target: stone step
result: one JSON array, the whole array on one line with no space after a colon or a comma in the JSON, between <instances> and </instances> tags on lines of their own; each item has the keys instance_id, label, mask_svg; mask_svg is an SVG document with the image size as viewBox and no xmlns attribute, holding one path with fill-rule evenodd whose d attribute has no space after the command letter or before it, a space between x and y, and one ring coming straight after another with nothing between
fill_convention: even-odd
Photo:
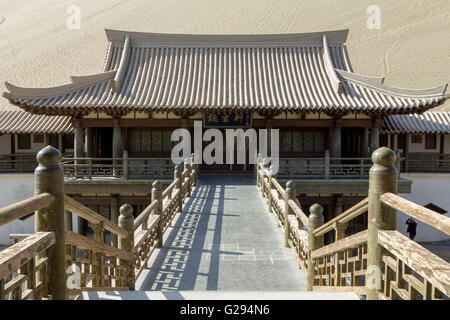
<instances>
[{"instance_id":1,"label":"stone step","mask_svg":"<svg viewBox=\"0 0 450 320\"><path fill-rule=\"evenodd\" d=\"M241 291L111 291L107 292L103 291L101 292L83 292L78 298L78 300L359 300L359 296L353 292L309 292L283 291L271 292L255 291L251 292Z\"/></svg>"}]
</instances>

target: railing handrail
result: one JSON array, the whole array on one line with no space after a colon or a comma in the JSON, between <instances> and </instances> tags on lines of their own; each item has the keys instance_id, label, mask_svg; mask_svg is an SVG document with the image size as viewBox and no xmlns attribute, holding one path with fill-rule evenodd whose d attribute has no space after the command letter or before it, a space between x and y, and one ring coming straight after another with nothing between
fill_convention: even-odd
<instances>
[{"instance_id":1,"label":"railing handrail","mask_svg":"<svg viewBox=\"0 0 450 320\"><path fill-rule=\"evenodd\" d=\"M308 225L308 218L304 212L297 202L297 201L291 199L287 201L290 207L293 211L296 217L299 218L303 225L303 226L307 227Z\"/></svg>"},{"instance_id":2,"label":"railing handrail","mask_svg":"<svg viewBox=\"0 0 450 320\"><path fill-rule=\"evenodd\" d=\"M1 251L0 252L0 279L3 279L11 273L11 270L18 270L29 261L48 248L55 244L56 241L55 232L38 232Z\"/></svg>"},{"instance_id":3,"label":"railing handrail","mask_svg":"<svg viewBox=\"0 0 450 320\"><path fill-rule=\"evenodd\" d=\"M378 230L378 243L406 264L413 268L413 270L441 291L448 296L450 296L450 264L417 243L411 240L396 230Z\"/></svg>"},{"instance_id":4,"label":"railing handrail","mask_svg":"<svg viewBox=\"0 0 450 320\"><path fill-rule=\"evenodd\" d=\"M283 188L281 186L277 180L278 179L272 178L272 183L275 188L280 195L284 198L285 198L285 192Z\"/></svg>"},{"instance_id":5,"label":"railing handrail","mask_svg":"<svg viewBox=\"0 0 450 320\"><path fill-rule=\"evenodd\" d=\"M51 194L47 193L43 193L21 201L2 208L0 208L0 226L1 226L17 219L19 219L37 210L47 206L55 200L55 199Z\"/></svg>"},{"instance_id":6,"label":"railing handrail","mask_svg":"<svg viewBox=\"0 0 450 320\"><path fill-rule=\"evenodd\" d=\"M311 257L314 259L320 258L320 257L333 254L337 252L352 248L358 246L367 242L367 238L368 234L367 230L365 230L360 232L344 238L328 245L320 248L311 252Z\"/></svg>"},{"instance_id":7,"label":"railing handrail","mask_svg":"<svg viewBox=\"0 0 450 320\"><path fill-rule=\"evenodd\" d=\"M96 212L77 201L67 195L64 195L64 205L66 210L71 212L86 220L87 220L93 224L97 224L102 223L104 228L112 233L125 238L129 236L128 232L114 223L104 217Z\"/></svg>"},{"instance_id":8,"label":"railing handrail","mask_svg":"<svg viewBox=\"0 0 450 320\"><path fill-rule=\"evenodd\" d=\"M450 235L450 218L440 214L434 211L419 205L413 202L403 198L395 194L391 193L386 193L380 196L381 202L390 207L399 211L432 227L449 235Z\"/></svg>"},{"instance_id":9,"label":"railing handrail","mask_svg":"<svg viewBox=\"0 0 450 320\"><path fill-rule=\"evenodd\" d=\"M347 210L342 213L321 226L317 228L313 231L314 236L319 236L323 235L328 232L333 230L335 228L334 223L345 223L355 218L364 213L368 211L368 199L367 197L362 200Z\"/></svg>"},{"instance_id":10,"label":"railing handrail","mask_svg":"<svg viewBox=\"0 0 450 320\"><path fill-rule=\"evenodd\" d=\"M159 202L162 200L154 200L134 219L134 230L137 230L138 228L146 218L150 216L153 211L159 204Z\"/></svg>"},{"instance_id":11,"label":"railing handrail","mask_svg":"<svg viewBox=\"0 0 450 320\"><path fill-rule=\"evenodd\" d=\"M91 250L95 252L104 254L108 256L112 256L128 261L132 260L132 254L125 250L112 246L100 241L95 240L74 232L70 231L65 231L65 243L69 245L76 246L81 249L86 249Z\"/></svg>"}]
</instances>

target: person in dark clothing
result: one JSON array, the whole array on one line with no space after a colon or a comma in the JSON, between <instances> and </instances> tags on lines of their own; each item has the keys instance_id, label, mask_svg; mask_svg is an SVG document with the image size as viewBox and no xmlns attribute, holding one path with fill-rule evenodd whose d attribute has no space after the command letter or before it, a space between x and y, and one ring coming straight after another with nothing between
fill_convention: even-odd
<instances>
[{"instance_id":1,"label":"person in dark clothing","mask_svg":"<svg viewBox=\"0 0 450 320\"><path fill-rule=\"evenodd\" d=\"M409 236L411 240L414 240L415 235L416 237L416 233L417 223L411 218L410 218L404 223L408 225L407 229L407 233L409 233Z\"/></svg>"}]
</instances>

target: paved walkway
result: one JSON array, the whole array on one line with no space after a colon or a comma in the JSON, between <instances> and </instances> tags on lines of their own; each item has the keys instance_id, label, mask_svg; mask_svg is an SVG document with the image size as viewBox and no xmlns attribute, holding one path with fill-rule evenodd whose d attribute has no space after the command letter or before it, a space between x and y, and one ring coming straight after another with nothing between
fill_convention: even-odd
<instances>
[{"instance_id":1,"label":"paved walkway","mask_svg":"<svg viewBox=\"0 0 450 320\"><path fill-rule=\"evenodd\" d=\"M188 290L271 291L304 291L306 287L306 279L304 274L298 267L295 256L290 249L283 246L283 235L277 225L275 216L268 212L255 182L251 177L223 175L224 176L206 176L201 178L196 189L186 203L183 211L176 219L173 226L166 234L163 248L154 252L149 263L150 269L144 271L137 280L136 289L145 291Z\"/></svg>"}]
</instances>

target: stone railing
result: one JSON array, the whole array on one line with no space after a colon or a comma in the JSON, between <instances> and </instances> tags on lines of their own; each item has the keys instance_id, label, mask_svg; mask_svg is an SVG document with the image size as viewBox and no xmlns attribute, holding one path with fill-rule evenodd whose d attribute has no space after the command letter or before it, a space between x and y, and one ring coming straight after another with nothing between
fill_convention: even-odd
<instances>
[{"instance_id":1,"label":"stone railing","mask_svg":"<svg viewBox=\"0 0 450 320\"><path fill-rule=\"evenodd\" d=\"M84 291L125 290L134 290L136 278L147 266L147 261L155 248L161 247L164 233L170 225L176 213L181 212L184 200L189 197L196 184L198 171L197 166L193 164L193 156L185 161L184 170L181 165L176 166L173 182L162 192L159 180L153 183L152 198L148 207L134 219L132 206L125 204L121 207L117 224L64 194L64 179L60 152L49 145L37 154L39 164L35 171L35 196L4 208L0 209L0 226L35 212L35 234L27 235L14 234L10 236L16 243L0 252L0 300L7 299L72 299ZM78 216L79 227L88 223L93 231L93 237L78 233L72 231L72 214ZM112 235L110 240L106 241L104 231L109 231Z\"/></svg>"},{"instance_id":2,"label":"stone railing","mask_svg":"<svg viewBox=\"0 0 450 320\"><path fill-rule=\"evenodd\" d=\"M408 153L408 161L403 163L402 167L402 171L407 172L419 172L424 173L428 172L433 173L450 173L450 155L439 154L435 153Z\"/></svg>"},{"instance_id":3,"label":"stone railing","mask_svg":"<svg viewBox=\"0 0 450 320\"><path fill-rule=\"evenodd\" d=\"M128 158L126 151L123 158L63 158L62 163L65 178L86 179L112 177L126 179L169 179L173 174L175 166L170 158Z\"/></svg>"},{"instance_id":4,"label":"stone railing","mask_svg":"<svg viewBox=\"0 0 450 320\"><path fill-rule=\"evenodd\" d=\"M396 229L397 210L450 236L450 219L437 213L397 196L398 172L394 165L396 156L390 149L384 147L375 151L372 157L374 163L370 169L368 197L343 213L324 224L323 209L319 204L311 205L309 217L304 213L296 197L297 192L295 181L287 181L285 191L277 180L269 161L258 159L257 170L257 183L267 201L269 211L275 213L279 224L283 229L285 237L285 246L292 248L298 260L300 268L307 273L307 290L322 291L354 291L370 300L383 299L441 299L450 297L450 264L400 233ZM345 232L349 221L363 214L368 214L368 229L347 237ZM335 232L335 242L324 246L324 235L329 232Z\"/></svg>"},{"instance_id":5,"label":"stone railing","mask_svg":"<svg viewBox=\"0 0 450 320\"><path fill-rule=\"evenodd\" d=\"M369 170L371 166L370 158L331 158L329 151L325 151L325 156L321 158L279 158L279 170L277 176L281 179L326 179L367 179Z\"/></svg>"}]
</instances>

